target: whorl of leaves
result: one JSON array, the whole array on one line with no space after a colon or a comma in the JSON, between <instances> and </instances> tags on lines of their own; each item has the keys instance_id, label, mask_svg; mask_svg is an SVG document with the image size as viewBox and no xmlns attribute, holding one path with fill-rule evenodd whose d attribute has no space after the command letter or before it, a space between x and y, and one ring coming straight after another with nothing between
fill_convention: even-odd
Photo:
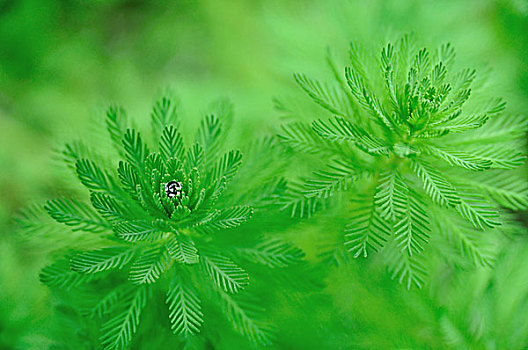
<instances>
[{"instance_id":1,"label":"whorl of leaves","mask_svg":"<svg viewBox=\"0 0 528 350\"><path fill-rule=\"evenodd\" d=\"M502 223L499 213L499 206L515 209L528 209L527 184L512 171L524 162L521 145L528 124L524 118L501 115L506 105L500 98L471 104L472 84L477 75L474 69L456 70L455 53L451 45L445 44L433 53L426 49L414 50L411 36L404 36L399 42L387 44L381 51L377 65L372 64L373 60L364 58L360 46L352 44L349 52L350 62L340 75L334 62L330 60L334 81L330 83L319 82L302 74L295 74L295 80L314 102L329 114L329 118L317 119L310 125L296 121L285 126L279 136L284 145L299 152L323 156L331 161L327 168L315 171L313 177L291 186L279 200L283 208L290 208L293 215L310 216L338 191L352 191L356 197L351 206L350 220L346 230L345 246L356 258L382 249L394 275L407 285L422 285L425 267L416 256L425 249L432 235L442 235L436 223L440 218L433 215L437 207L445 208L452 215L456 215L470 226L452 232L467 232L472 228L471 240L462 242L473 264L492 261L472 249L481 236L489 234ZM450 240L457 236L449 234Z\"/></svg>"},{"instance_id":2,"label":"whorl of leaves","mask_svg":"<svg viewBox=\"0 0 528 350\"><path fill-rule=\"evenodd\" d=\"M221 117L231 122L233 108L229 102L222 100L213 106L216 111L206 117L199 126L194 143L188 147L179 129L178 103L164 96L155 105L151 114L153 141L129 125L124 109L114 106L108 109L106 123L108 134L121 159L117 163L117 169L106 169L94 159L83 158L70 147L65 158L80 182L89 191L89 201L63 198L48 201L44 208L52 218L76 231L85 231L91 235L101 235L100 246L93 250L77 252L68 259L60 260L43 269L40 276L42 282L53 288L73 289L96 279L102 279L111 274L119 274L127 280L109 292L91 308L88 314L103 318L100 341L106 349L122 349L128 347L139 326L142 313L154 291L160 289L165 293L172 331L184 339L198 335L206 315L201 311L202 299L215 295L207 290L221 290L225 295L220 299L216 298L216 306L232 321L233 327L253 341L261 343L269 339L269 332L260 329L252 311L245 310L227 295L242 292L249 283L249 274L233 260L241 248L215 244L215 235L229 236L229 231L242 225L252 217L253 208L242 203L232 204L222 196L236 176L242 164L242 153L237 150L223 150L226 133ZM263 264L284 267L299 260L303 256L292 247L285 248L263 245L248 248ZM166 187L170 182L175 188L169 192ZM260 195L268 196L268 190L264 189ZM204 279L211 282L208 287L203 284Z\"/></svg>"}]
</instances>

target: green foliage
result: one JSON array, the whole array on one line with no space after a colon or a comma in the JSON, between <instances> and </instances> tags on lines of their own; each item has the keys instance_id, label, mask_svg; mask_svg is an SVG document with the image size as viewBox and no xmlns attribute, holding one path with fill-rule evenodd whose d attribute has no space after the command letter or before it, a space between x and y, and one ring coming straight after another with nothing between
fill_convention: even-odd
<instances>
[{"instance_id":1,"label":"green foliage","mask_svg":"<svg viewBox=\"0 0 528 350\"><path fill-rule=\"evenodd\" d=\"M129 279L136 284L151 284L156 282L168 266L169 261L168 253L164 247L156 247L143 252L141 256L134 262L130 269L130 275Z\"/></svg>"},{"instance_id":2,"label":"green foliage","mask_svg":"<svg viewBox=\"0 0 528 350\"><path fill-rule=\"evenodd\" d=\"M355 209L346 230L345 241L345 246L349 252L353 253L354 257L362 256L367 257L369 249L376 251L387 241L386 237L391 231L390 223L382 219L380 214L375 205L375 200L371 195L371 198L357 198L358 205Z\"/></svg>"},{"instance_id":3,"label":"green foliage","mask_svg":"<svg viewBox=\"0 0 528 350\"><path fill-rule=\"evenodd\" d=\"M125 110L121 107L117 106L110 106L106 113L106 128L108 132L111 139L113 145L120 154L122 154L121 146L123 141L123 136L125 133L128 124L127 117Z\"/></svg>"},{"instance_id":4,"label":"green foliage","mask_svg":"<svg viewBox=\"0 0 528 350\"><path fill-rule=\"evenodd\" d=\"M355 168L349 164L341 161L335 161L329 165L328 168L314 173L315 177L314 179L309 179L306 184L306 192L305 196L308 197L327 198L335 191L347 189L352 181L355 170Z\"/></svg>"},{"instance_id":5,"label":"green foliage","mask_svg":"<svg viewBox=\"0 0 528 350\"><path fill-rule=\"evenodd\" d=\"M51 287L57 287L69 289L78 286L91 280L92 276L77 273L71 269L69 263L67 259L61 259L50 265L43 268L40 274L40 278L41 282Z\"/></svg>"},{"instance_id":6,"label":"green foliage","mask_svg":"<svg viewBox=\"0 0 528 350\"><path fill-rule=\"evenodd\" d=\"M171 125L178 126L178 121L177 119L178 115L179 101L173 98L166 96L164 96L156 102L151 114L151 118L152 130L154 139L158 139L160 130L164 130L165 126Z\"/></svg>"},{"instance_id":7,"label":"green foliage","mask_svg":"<svg viewBox=\"0 0 528 350\"><path fill-rule=\"evenodd\" d=\"M526 131L526 121L522 118L499 117L506 105L500 98L488 102L471 103L476 72L472 68L456 72L454 51L450 44L443 45L433 55L426 49L416 49L412 37L404 36L399 42L383 47L376 67L364 49L355 44L350 45L350 65L344 68L344 78L339 75L334 61L328 59L335 79L330 83L322 83L300 74L295 74L295 80L314 102L334 116L327 119L316 119L310 126L299 121L284 126L280 138L284 145L298 152L322 156L329 164L327 169L315 171L313 177L291 186L279 200L283 208L291 208L292 215L309 216L330 203L329 199L339 190L355 194L350 205L350 217L345 236L345 247L354 257L367 256L369 252L381 250L395 278L407 285L423 285L426 267L419 256L433 236L443 237L459 246L462 254L475 264L489 265L494 259L478 248L482 236L497 232L495 228L505 222L499 215L499 205L516 210L528 208L525 181L509 181L515 168L523 164L525 158L520 147L522 134ZM435 214L440 207L451 214L458 213L458 219L445 219ZM443 219L457 223L448 229Z\"/></svg>"},{"instance_id":8,"label":"green foliage","mask_svg":"<svg viewBox=\"0 0 528 350\"><path fill-rule=\"evenodd\" d=\"M194 264L198 263L199 258L198 251L191 239L183 235L179 235L177 236L173 235L169 240L167 244L167 249L171 258L175 259L181 263L188 264Z\"/></svg>"},{"instance_id":9,"label":"green foliage","mask_svg":"<svg viewBox=\"0 0 528 350\"><path fill-rule=\"evenodd\" d=\"M242 289L249 283L249 276L245 271L228 258L219 255L209 256L204 255L201 260L203 264L204 269L217 286L230 293L236 293Z\"/></svg>"},{"instance_id":10,"label":"green foliage","mask_svg":"<svg viewBox=\"0 0 528 350\"><path fill-rule=\"evenodd\" d=\"M115 315L106 321L102 326L102 330L101 343L108 349L121 349L126 347L131 341L133 335L136 331L140 322L140 316L146 304L149 292L146 287L142 286L126 294L111 307L114 311Z\"/></svg>"},{"instance_id":11,"label":"green foliage","mask_svg":"<svg viewBox=\"0 0 528 350\"><path fill-rule=\"evenodd\" d=\"M104 293L98 301L89 307L87 314L100 319L101 325L100 341L106 349L122 349L130 346L141 324L141 316L159 294L166 295L170 323L174 334L189 343L189 337L199 336L202 326L211 311L202 310L203 303L214 306L213 315L219 311L231 322L233 329L243 334L256 343L269 343L270 327L262 322L255 310L259 307L248 302L240 304L230 294L248 294L249 274L234 261L253 257L256 263L272 267L285 267L300 260L303 255L299 249L285 243L249 244L261 240L256 236L244 244L227 243L225 237L251 219L254 211L252 207L241 202L239 198L248 198L247 193L223 196L242 166L242 153L236 149L222 153L226 134L221 119L214 114L206 117L199 126L194 144L187 148L178 127L177 103L165 96L155 105L151 115L154 139L153 148L149 147L138 130L127 127L125 112L121 108L111 107L106 115L106 126L112 142L119 147L118 152L122 157L116 170L106 169L96 160L81 158L80 153L68 148L68 163L75 161L75 175L89 192L89 201L58 199L48 201L45 208L49 215L58 222L91 235L100 235L99 245L93 250L77 252L68 260L60 260L41 270L41 281L51 287L59 289L71 289L73 293L83 293L85 289L110 279L117 279L118 284L109 290L103 286ZM248 199L255 203L270 197L276 187L260 189L243 188L254 194ZM227 101L221 101L216 106L219 116L232 119L232 107ZM245 301L253 297L241 296Z\"/></svg>"},{"instance_id":12,"label":"green foliage","mask_svg":"<svg viewBox=\"0 0 528 350\"><path fill-rule=\"evenodd\" d=\"M317 197L309 197L305 195L306 190L298 183L293 182L289 184L288 189L279 197L277 202L282 210L289 209L292 217L298 215L301 217L309 217L313 215L316 211L319 206L319 202Z\"/></svg>"},{"instance_id":13,"label":"green foliage","mask_svg":"<svg viewBox=\"0 0 528 350\"><path fill-rule=\"evenodd\" d=\"M263 345L269 345L272 340L272 326L266 322L262 320L263 314L263 310L258 307L258 302L252 298L247 296L237 299L232 295L221 290L218 292L223 303L228 310L227 315L230 321L234 324L237 331L251 339L255 343Z\"/></svg>"},{"instance_id":14,"label":"green foliage","mask_svg":"<svg viewBox=\"0 0 528 350\"><path fill-rule=\"evenodd\" d=\"M213 217L210 218L204 225L204 227L218 230L223 229L233 228L239 226L250 218L252 213L252 209L247 206L238 206L224 209L216 211Z\"/></svg>"},{"instance_id":15,"label":"green foliage","mask_svg":"<svg viewBox=\"0 0 528 350\"><path fill-rule=\"evenodd\" d=\"M150 292L126 347L137 349L453 349L525 349L528 342L527 228L512 223L512 219L526 227L527 185L526 167L516 170L526 146L528 4L527 0L449 1L381 0L368 1L313 1L301 6L296 1L94 1L4 1L0 1L0 39L3 47L0 110L0 190L0 349L101 349L102 325L127 309L138 286L145 286ZM341 47L350 38L372 46L396 30L412 31L427 41L452 40L472 68L459 70L451 44L422 54L418 75L430 75L435 84L452 83L450 95L464 102L462 119L431 126L430 134L448 133L419 149L425 163L455 187L459 199L467 202L466 186L498 204L501 224L488 229L486 222L467 211L467 215L486 229L479 230L455 207L435 205L412 169L387 165L373 150L387 151L368 144L386 138L359 104L347 84L344 65L354 65L369 93L389 115L400 106L396 86L406 79L419 48L411 39L382 50L353 44L351 54L328 51L325 68L322 46ZM194 227L191 219L178 235L144 210L137 187L147 181L128 161L114 171L125 158L122 141L127 129L137 129L150 152L159 152L164 164L174 152L183 163L187 148L198 140L205 154L199 173L201 185L207 183L206 173L229 147L240 147L244 160L232 182L209 189L221 194L207 212L243 206L253 207L251 219L230 230ZM372 197L380 216L395 227L380 252L356 259L345 250L343 228ZM206 247L208 255L221 254L248 272L250 284L233 296L216 285L199 263ZM132 264L150 248L166 246L172 262L155 283L136 285L128 280ZM55 221L40 203L51 196L80 203L91 212L77 217L103 222L90 232ZM359 125L370 139L358 132L358 147L350 141L329 141L315 132L311 120L334 121L335 116ZM115 179L111 191L84 188L75 173L77 162L89 161L104 173L96 179ZM149 90L168 83L185 93L185 106L172 98L158 99L151 113L147 108ZM301 140L269 138L270 130L285 122L302 125ZM152 232L132 242L119 238L114 230L125 221ZM224 100L200 108L213 91L229 94L241 104L234 120L232 105ZM130 103L129 114L117 104L98 114L98 106L104 95ZM57 284L51 288L38 285L38 271L46 257L54 261L42 277ZM69 142L56 154L66 167L58 170L49 158L50 144ZM405 286L421 283L424 289L408 291L389 280L383 261ZM300 253L290 242L303 246L308 264L278 269L297 261ZM280 115L270 112L270 95L280 94ZM498 113L504 102L484 95L504 95L508 101L508 113ZM273 340L271 347L250 343L248 337ZM182 136L166 136L165 149L158 148L165 128ZM94 271L108 264L115 267L93 273L71 270L75 261L79 270ZM275 201L286 207L282 214L270 209ZM110 136L96 118L105 114ZM397 145L399 153L415 152L412 146ZM219 135L210 143L195 135ZM309 215L310 221L290 217L290 213ZM27 205L22 215L11 220L14 212ZM273 321L279 327L269 333L267 321ZM304 71L289 82L286 76L299 70ZM303 157L302 147L316 156ZM423 210L427 225L420 226ZM59 265L58 256L68 255Z\"/></svg>"},{"instance_id":16,"label":"green foliage","mask_svg":"<svg viewBox=\"0 0 528 350\"><path fill-rule=\"evenodd\" d=\"M253 248L247 248L239 249L239 254L249 259L271 267L284 267L295 264L305 255L302 251L291 244L278 239L268 239Z\"/></svg>"},{"instance_id":17,"label":"green foliage","mask_svg":"<svg viewBox=\"0 0 528 350\"><path fill-rule=\"evenodd\" d=\"M72 258L70 263L72 270L81 273L87 273L89 274L112 269L119 269L126 265L133 257L135 252L134 249L130 249L129 247L110 247L94 251L90 251L78 254Z\"/></svg>"},{"instance_id":18,"label":"green foliage","mask_svg":"<svg viewBox=\"0 0 528 350\"><path fill-rule=\"evenodd\" d=\"M163 129L163 131L161 135L159 147L162 158L166 161L173 157L176 159L183 159L184 151L183 139L181 135L175 127L170 125Z\"/></svg>"},{"instance_id":19,"label":"green foliage","mask_svg":"<svg viewBox=\"0 0 528 350\"><path fill-rule=\"evenodd\" d=\"M179 275L178 277L174 279L173 284L167 294L167 304L169 305L170 315L169 315L174 333L176 334L191 335L198 333L201 325L203 322L203 314L201 310L200 300L191 286L186 283Z\"/></svg>"},{"instance_id":20,"label":"green foliage","mask_svg":"<svg viewBox=\"0 0 528 350\"><path fill-rule=\"evenodd\" d=\"M109 224L102 220L93 209L81 202L71 199L64 199L57 199L48 201L45 207L50 216L58 222L74 227L74 230L81 230L93 232L99 232L107 230L109 228Z\"/></svg>"}]
</instances>

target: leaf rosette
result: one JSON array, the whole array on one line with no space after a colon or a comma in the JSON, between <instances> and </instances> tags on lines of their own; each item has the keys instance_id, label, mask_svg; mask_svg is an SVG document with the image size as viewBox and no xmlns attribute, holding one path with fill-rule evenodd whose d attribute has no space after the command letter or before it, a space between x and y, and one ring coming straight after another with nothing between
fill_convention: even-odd
<instances>
[{"instance_id":1,"label":"leaf rosette","mask_svg":"<svg viewBox=\"0 0 528 350\"><path fill-rule=\"evenodd\" d=\"M528 184L515 168L519 168L525 160L522 141L527 128L526 118L502 115L505 105L501 98L486 99L475 69L455 70L455 52L450 44L441 45L433 54L426 49L417 49L412 37L404 36L398 43L385 45L377 59L356 43L351 44L349 55L350 63L341 75L333 56L329 54L327 61L334 76L333 83L323 83L298 73L294 77L297 83L319 107L317 115L323 110L334 116L315 120L310 124L295 122L284 125L280 138L289 149L329 159L328 167L314 172L314 176L291 187L281 199L283 209L290 209L293 215L309 216L326 204L336 192L348 190L354 193L350 206L351 218L346 230L344 246L355 257L366 256L371 252L383 249L394 275L407 285L422 285L425 269L421 253L434 234L443 238L437 244L448 243L474 262L486 266L493 263L493 244L487 239L505 222L500 216L501 206L514 210L528 208ZM280 103L281 110L294 114L285 103ZM479 89L476 99L469 99ZM503 181L508 176L510 183Z\"/></svg>"},{"instance_id":2,"label":"leaf rosette","mask_svg":"<svg viewBox=\"0 0 528 350\"><path fill-rule=\"evenodd\" d=\"M217 104L216 113L205 117L198 128L194 142L186 148L179 126L176 103L168 98L163 98L155 106L152 113L153 149L149 147L137 130L128 126L127 116L122 108L110 107L106 115L106 124L112 144L120 157L116 171L106 171L94 157L88 157L85 148L68 145L63 154L68 163L73 165L77 177L90 193L90 205L80 201L62 198L48 201L45 207L51 218L76 230L101 234L100 248L94 250L79 252L70 257L70 261L60 260L42 270L40 280L51 287L72 288L94 280L108 279L111 272L124 273L128 276L104 294L101 301L88 307L93 315L112 314L102 325L101 342L108 348L127 348L137 330L141 314L155 291L162 290L165 294L173 331L187 341L200 332L204 318L202 299L207 297L211 304L220 308L235 329L253 341L262 344L271 342L270 326L256 310L255 301L245 302L246 296L233 296L248 287L250 275L235 261L245 258L264 265L282 267L299 260L303 256L301 251L279 240L270 241L259 239L257 247L244 247L218 236L217 231L234 229L247 222L253 214L253 206L240 204L232 195L227 199L222 197L242 165L242 154L239 150L222 151L226 133L221 119L230 124L233 111L229 103L223 100ZM269 199L278 186L267 186L251 199L252 204L259 206L261 200ZM269 148L269 143L263 143L262 147Z\"/></svg>"}]
</instances>

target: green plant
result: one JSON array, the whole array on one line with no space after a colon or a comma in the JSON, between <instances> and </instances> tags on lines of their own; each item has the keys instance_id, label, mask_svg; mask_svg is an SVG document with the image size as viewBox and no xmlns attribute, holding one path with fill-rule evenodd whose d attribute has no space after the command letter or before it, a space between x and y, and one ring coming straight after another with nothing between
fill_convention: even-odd
<instances>
[{"instance_id":1,"label":"green plant","mask_svg":"<svg viewBox=\"0 0 528 350\"><path fill-rule=\"evenodd\" d=\"M124 109L110 106L106 114L106 127L119 159L116 170L104 167L109 161L92 154L88 146L78 143L68 144L62 154L79 180L89 191L89 202L73 198L61 198L48 201L44 208L55 221L97 239L90 242L88 251L74 251L43 269L40 275L41 281L68 300L65 305L78 305L83 314L94 319L97 325L95 333L106 349L124 348L131 344L149 305L155 310L160 308L159 301L164 301L169 312L155 311L150 329L159 328L159 314L166 314L173 332L188 346L195 344L205 319L212 318L201 342L220 328L217 313L224 314L230 326L256 344L270 343L272 327L262 316L260 303L244 289L250 284L249 274L236 262L242 260L268 267L284 267L297 262L303 255L301 251L275 237L264 237L257 228L244 229L255 210L265 212L271 198L281 191L285 183L276 177L266 182L262 171L260 177L242 167L242 152L235 150L222 153L227 133L224 123L231 124L233 109L230 103L221 101L215 105L215 113L204 118L199 126L193 145L186 146L180 130L176 101L165 97L156 103L151 116L153 146L149 145L135 128L130 128ZM273 158L273 139L265 139L254 143L249 153ZM242 183L237 187L235 178L240 169ZM65 250L77 249L75 240ZM26 216L23 221L30 228L30 217ZM260 180L256 184L251 178Z\"/></svg>"},{"instance_id":2,"label":"green plant","mask_svg":"<svg viewBox=\"0 0 528 350\"><path fill-rule=\"evenodd\" d=\"M513 210L528 208L528 190L525 179L513 170L523 164L525 157L522 153L523 137L528 125L523 117L499 116L506 104L500 99L471 98L477 75L474 69L454 70L455 53L450 44L442 45L433 55L426 49L417 50L413 40L406 35L395 45L390 43L382 49L380 58L374 58L354 43L349 50L350 66L346 67L342 77L332 56L327 57L334 80L332 84L325 84L301 74L295 74L295 80L315 103L334 116L328 119L316 119L310 126L300 121L284 125L280 136L283 143L295 151L316 155L329 160L327 167L314 173L311 177L292 187L280 198L284 209L290 208L292 215L310 216L336 192L347 191L351 194L348 207L350 214L343 245L356 258L382 249L392 274L407 286L423 284L427 263L421 254L430 240L434 242L433 249L448 257L453 248L473 263L488 266L492 264L500 232L511 232L510 227L515 224L505 215L500 215L501 207Z\"/></svg>"}]
</instances>

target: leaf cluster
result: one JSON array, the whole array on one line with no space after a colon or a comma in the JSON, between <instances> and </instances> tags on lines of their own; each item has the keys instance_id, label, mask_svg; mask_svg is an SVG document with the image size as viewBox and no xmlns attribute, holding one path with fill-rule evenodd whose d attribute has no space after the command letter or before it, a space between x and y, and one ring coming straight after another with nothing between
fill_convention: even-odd
<instances>
[{"instance_id":1,"label":"leaf cluster","mask_svg":"<svg viewBox=\"0 0 528 350\"><path fill-rule=\"evenodd\" d=\"M261 314L254 311L259 308L246 301L247 296L238 297L246 288L250 281L248 272L236 262L240 247L214 244L215 240L247 222L253 214L252 206L225 199L223 195L237 174L242 164L242 153L236 149L223 152L226 131L220 118L229 118L232 113L232 106L225 101L216 104L217 111L202 120L193 143L187 146L179 128L178 104L168 97L164 97L155 104L151 114L153 142L148 142L138 130L130 127L126 114L121 107L109 107L106 116L106 126L111 141L120 157L116 169L107 169L95 160L84 158L71 147L67 147L68 158L74 165L75 175L89 193L89 203L69 198L49 200L44 208L53 219L76 230L101 235L103 244L95 250L77 252L65 259L59 260L41 271L41 281L51 287L69 289L111 278L115 275L126 276L99 301L89 307L89 314L99 316L102 321L100 340L106 349L123 349L131 343L140 323L144 309L160 291L164 293L173 332L185 340L198 334L206 317L202 307L204 298L211 298L216 306L231 322L236 330L258 344L269 343L271 338L270 327L260 320ZM249 249L259 264L282 267L297 262L302 256L301 251L286 243L275 240ZM277 188L262 189L258 199L253 198L252 203L258 204Z\"/></svg>"},{"instance_id":2,"label":"leaf cluster","mask_svg":"<svg viewBox=\"0 0 528 350\"><path fill-rule=\"evenodd\" d=\"M404 36L395 44L389 43L383 48L377 60L368 59L360 46L352 43L349 52L349 63L342 76L335 74L333 83L327 84L310 78L303 74L297 74L293 77L311 99L332 117L314 120L311 124L296 122L285 125L280 137L284 145L298 152L325 156L329 165L289 189L281 199L284 209L289 208L293 215L310 216L337 192L346 191L353 193L349 223L345 231L345 247L355 257L366 256L383 248L393 274L408 285L422 285L426 269L419 262L419 254L424 250L432 235L442 235L461 247L461 253L477 264L489 265L493 259L479 244L484 240L478 237L495 233L502 222L499 212L501 206L515 210L527 208L526 182L513 170L523 164L525 157L519 146L526 128L526 120L519 117L501 116L506 104L499 98L471 104L472 85L477 75L474 69L456 70L454 50L450 44L442 45L433 53L426 49L417 49L412 37ZM328 60L333 72L337 72L335 63L330 56ZM463 226L449 225L454 220ZM447 214L439 216L439 208Z\"/></svg>"}]
</instances>

